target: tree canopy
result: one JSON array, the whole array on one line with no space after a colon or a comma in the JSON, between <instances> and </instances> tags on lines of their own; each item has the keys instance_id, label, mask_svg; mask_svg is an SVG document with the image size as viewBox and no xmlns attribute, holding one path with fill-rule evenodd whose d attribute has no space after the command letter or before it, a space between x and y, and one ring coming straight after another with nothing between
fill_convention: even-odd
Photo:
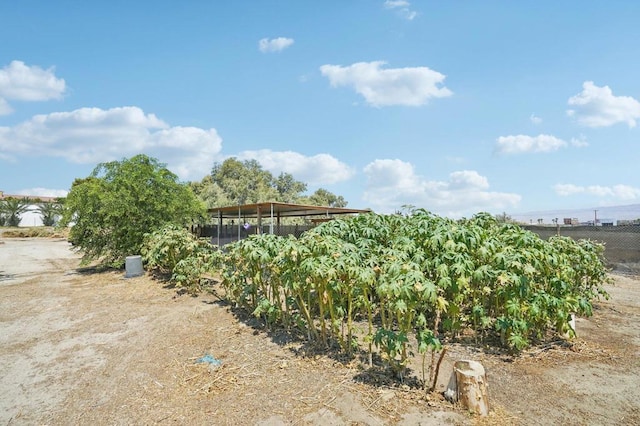
<instances>
[{"instance_id":1,"label":"tree canopy","mask_svg":"<svg viewBox=\"0 0 640 426\"><path fill-rule=\"evenodd\" d=\"M187 225L204 217L204 207L187 184L179 182L177 176L155 159L141 154L128 159L98 164L88 178L75 180L69 193L64 202L63 216L60 222L62 226L72 224L69 239L83 254L83 264L97 259L107 265L119 267L123 265L126 256L139 254L144 235L168 224Z\"/></svg>"},{"instance_id":2,"label":"tree canopy","mask_svg":"<svg viewBox=\"0 0 640 426\"><path fill-rule=\"evenodd\" d=\"M42 222L44 226L54 226L57 220L60 216L62 211L62 205L58 202L39 202L37 205L37 211L41 218Z\"/></svg>"},{"instance_id":3,"label":"tree canopy","mask_svg":"<svg viewBox=\"0 0 640 426\"><path fill-rule=\"evenodd\" d=\"M208 208L232 205L257 203L272 201L307 204L336 207L346 207L347 203L343 196L338 196L325 189L321 188L310 195L303 194L307 191L307 184L295 179L293 175L284 172L275 177L268 171L263 169L259 162L252 160L241 161L234 158L229 158L223 162L215 164L210 175L207 175L201 182L191 182L190 186Z\"/></svg>"},{"instance_id":4,"label":"tree canopy","mask_svg":"<svg viewBox=\"0 0 640 426\"><path fill-rule=\"evenodd\" d=\"M342 196L338 196L324 189L321 188L317 190L311 195L305 199L307 204L323 206L336 207L347 207L347 202Z\"/></svg>"},{"instance_id":5,"label":"tree canopy","mask_svg":"<svg viewBox=\"0 0 640 426\"><path fill-rule=\"evenodd\" d=\"M19 226L23 214L29 211L30 203L26 198L16 198L10 197L0 201L0 225L5 225L13 227Z\"/></svg>"}]
</instances>

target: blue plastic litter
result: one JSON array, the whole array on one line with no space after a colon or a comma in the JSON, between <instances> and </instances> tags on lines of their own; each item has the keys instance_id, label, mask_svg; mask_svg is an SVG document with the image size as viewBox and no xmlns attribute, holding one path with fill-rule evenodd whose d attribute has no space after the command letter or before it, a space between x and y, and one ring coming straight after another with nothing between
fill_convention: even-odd
<instances>
[{"instance_id":1,"label":"blue plastic litter","mask_svg":"<svg viewBox=\"0 0 640 426\"><path fill-rule=\"evenodd\" d=\"M222 361L215 358L211 355L206 355L196 360L196 363L206 363L210 364L214 366L220 366L222 363Z\"/></svg>"}]
</instances>

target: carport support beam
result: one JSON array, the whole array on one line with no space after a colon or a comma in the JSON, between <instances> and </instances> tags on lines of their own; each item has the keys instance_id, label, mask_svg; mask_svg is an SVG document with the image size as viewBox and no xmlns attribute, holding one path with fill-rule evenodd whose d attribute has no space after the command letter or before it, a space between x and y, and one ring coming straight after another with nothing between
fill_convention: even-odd
<instances>
[{"instance_id":1,"label":"carport support beam","mask_svg":"<svg viewBox=\"0 0 640 426\"><path fill-rule=\"evenodd\" d=\"M258 206L257 209L257 234L261 234L262 232L262 211L260 206Z\"/></svg>"},{"instance_id":2,"label":"carport support beam","mask_svg":"<svg viewBox=\"0 0 640 426\"><path fill-rule=\"evenodd\" d=\"M220 211L218 211L218 218L217 237L217 244L219 248L220 246L221 231L222 225L222 212Z\"/></svg>"}]
</instances>

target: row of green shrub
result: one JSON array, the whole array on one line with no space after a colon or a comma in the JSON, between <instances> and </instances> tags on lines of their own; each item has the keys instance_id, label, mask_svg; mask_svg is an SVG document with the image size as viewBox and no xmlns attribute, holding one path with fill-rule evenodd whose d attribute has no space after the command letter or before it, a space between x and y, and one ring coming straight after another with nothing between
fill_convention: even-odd
<instances>
[{"instance_id":1,"label":"row of green shrub","mask_svg":"<svg viewBox=\"0 0 640 426\"><path fill-rule=\"evenodd\" d=\"M142 246L142 257L147 268L168 277L172 283L192 294L197 294L201 292L209 281L209 277L220 269L220 259L221 253L217 250L207 241L196 237L185 228L174 225L168 225L151 233L145 234Z\"/></svg>"},{"instance_id":2,"label":"row of green shrub","mask_svg":"<svg viewBox=\"0 0 640 426\"><path fill-rule=\"evenodd\" d=\"M419 209L408 216L369 214L327 222L303 234L300 238L256 235L217 250L177 229L160 231L148 237L145 254L148 265L171 272L176 284L201 289L203 274L220 273L228 301L263 319L269 327L298 328L311 340L327 345L336 344L348 355L359 349L368 352L370 360L374 344L396 371L402 372L413 349L423 354L440 348L442 340L456 338L464 331L471 331L479 341L496 337L506 347L518 352L551 331L570 332L568 321L572 313L588 316L592 314L592 301L601 296L607 296L602 286L608 279L603 257L603 246L587 240L576 241L563 237L554 237L546 241L516 225L500 223L488 214L479 214L469 219L455 220L439 217Z\"/></svg>"}]
</instances>

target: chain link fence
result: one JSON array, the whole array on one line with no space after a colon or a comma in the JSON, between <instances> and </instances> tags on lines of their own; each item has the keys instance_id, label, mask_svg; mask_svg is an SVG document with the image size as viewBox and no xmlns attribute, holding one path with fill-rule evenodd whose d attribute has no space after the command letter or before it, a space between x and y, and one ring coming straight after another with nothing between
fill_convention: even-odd
<instances>
[{"instance_id":1,"label":"chain link fence","mask_svg":"<svg viewBox=\"0 0 640 426\"><path fill-rule=\"evenodd\" d=\"M239 226L236 224L225 224L218 230L218 225L209 225L203 226L191 230L197 235L203 238L205 237L210 239L212 244L222 246L228 243L241 240L248 237L250 235L259 233L266 234L273 234L281 236L293 235L299 237L304 232L315 226L314 224L278 225L263 225L260 230L254 225L250 224L246 227L243 223Z\"/></svg>"},{"instance_id":2,"label":"chain link fence","mask_svg":"<svg viewBox=\"0 0 640 426\"><path fill-rule=\"evenodd\" d=\"M588 239L602 243L605 247L604 255L609 267L615 272L621 273L640 274L640 225L614 226L571 226L555 225L551 226L539 225L523 225L523 228L538 234L541 238L546 239L554 235L566 236L576 240L581 239Z\"/></svg>"}]
</instances>

